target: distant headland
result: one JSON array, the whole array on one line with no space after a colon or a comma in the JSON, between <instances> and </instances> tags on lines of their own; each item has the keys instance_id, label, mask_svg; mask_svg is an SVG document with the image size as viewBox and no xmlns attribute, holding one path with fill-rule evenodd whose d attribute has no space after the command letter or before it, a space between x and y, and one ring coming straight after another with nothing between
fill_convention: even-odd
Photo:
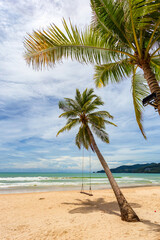
<instances>
[{"instance_id":1,"label":"distant headland","mask_svg":"<svg viewBox=\"0 0 160 240\"><path fill-rule=\"evenodd\" d=\"M148 164L143 164L127 165L123 165L119 167L111 169L111 172L114 173L160 173L160 163L146 163ZM104 173L104 170L100 170L102 171L98 171L95 173Z\"/></svg>"}]
</instances>

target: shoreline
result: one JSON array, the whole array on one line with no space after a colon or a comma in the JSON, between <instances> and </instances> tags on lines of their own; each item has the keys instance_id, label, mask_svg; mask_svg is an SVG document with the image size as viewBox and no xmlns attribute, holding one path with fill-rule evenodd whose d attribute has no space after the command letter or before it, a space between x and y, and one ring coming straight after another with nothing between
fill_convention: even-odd
<instances>
[{"instance_id":1,"label":"shoreline","mask_svg":"<svg viewBox=\"0 0 160 240\"><path fill-rule=\"evenodd\" d=\"M80 193L76 190L68 191L41 192L14 194L0 194L0 240L8 240L12 239L17 240L23 239L28 240L34 239L35 240L95 240L99 239L102 240L110 239L108 240L136 240L134 239L143 240L160 240L160 186L150 186L148 187L141 187L123 188L122 191L127 200L131 205L139 217L142 222L130 223L122 221L120 217L120 213L118 205L112 189L98 190L93 190L93 196L88 196Z\"/></svg>"},{"instance_id":2,"label":"shoreline","mask_svg":"<svg viewBox=\"0 0 160 240\"><path fill-rule=\"evenodd\" d=\"M69 187L59 187L59 185L56 189L54 185L54 188L50 187L46 188L48 187L38 187L37 189L33 187L27 188L22 187L23 189L19 188L21 187L9 189L1 189L0 191L0 195L20 194L27 193L43 193L56 192L60 192L77 191L81 191L81 186ZM122 189L128 189L137 188L156 187L160 186L160 184L149 185L145 184L143 185L139 185L123 186L119 186L121 190ZM112 189L111 186L107 185L102 185L98 187L95 185L93 185L92 188L93 191L100 190L105 190ZM85 190L86 192L88 191L88 187L87 185Z\"/></svg>"}]
</instances>

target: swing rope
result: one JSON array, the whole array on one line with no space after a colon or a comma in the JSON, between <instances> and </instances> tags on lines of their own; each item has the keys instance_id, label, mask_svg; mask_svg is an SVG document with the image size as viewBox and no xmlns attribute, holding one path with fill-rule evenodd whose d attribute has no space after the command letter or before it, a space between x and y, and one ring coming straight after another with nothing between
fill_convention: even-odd
<instances>
[{"instance_id":1,"label":"swing rope","mask_svg":"<svg viewBox=\"0 0 160 240\"><path fill-rule=\"evenodd\" d=\"M82 178L81 176L82 180L81 193L84 191L84 148L83 146L82 160Z\"/></svg>"},{"instance_id":2,"label":"swing rope","mask_svg":"<svg viewBox=\"0 0 160 240\"><path fill-rule=\"evenodd\" d=\"M84 148L83 146L83 150L82 163L82 184L80 193L87 194L85 195L93 196L92 192L91 183L92 183L91 180L91 151L90 149L89 160L89 171L90 169L89 177L90 179L89 192L85 192L84 189Z\"/></svg>"},{"instance_id":3,"label":"swing rope","mask_svg":"<svg viewBox=\"0 0 160 240\"><path fill-rule=\"evenodd\" d=\"M90 148L89 159L89 166L90 170L89 168L90 172L90 189L89 187L90 191L92 191L91 186L92 185L91 172L92 168L91 170L91 150Z\"/></svg>"}]
</instances>

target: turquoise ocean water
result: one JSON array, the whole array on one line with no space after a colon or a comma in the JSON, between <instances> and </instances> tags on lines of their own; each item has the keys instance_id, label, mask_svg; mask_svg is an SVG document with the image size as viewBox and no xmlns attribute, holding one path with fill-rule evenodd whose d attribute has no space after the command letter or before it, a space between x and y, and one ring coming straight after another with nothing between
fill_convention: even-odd
<instances>
[{"instance_id":1,"label":"turquoise ocean water","mask_svg":"<svg viewBox=\"0 0 160 240\"><path fill-rule=\"evenodd\" d=\"M77 190L81 190L82 177L82 173L0 173L0 194L11 193L34 192L52 191ZM120 187L144 186L149 186L160 185L160 174L141 174L121 173L113 174L117 182ZM88 189L91 181L92 183L92 189L99 189L110 188L108 180L105 173L92 173L90 178L90 174L84 173L83 177L84 185L86 190Z\"/></svg>"}]
</instances>

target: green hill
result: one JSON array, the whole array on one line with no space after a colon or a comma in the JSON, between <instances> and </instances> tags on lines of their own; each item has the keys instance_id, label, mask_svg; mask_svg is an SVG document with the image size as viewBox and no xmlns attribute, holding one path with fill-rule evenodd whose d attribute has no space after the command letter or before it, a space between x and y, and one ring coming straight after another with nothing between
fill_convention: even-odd
<instances>
[{"instance_id":1,"label":"green hill","mask_svg":"<svg viewBox=\"0 0 160 240\"><path fill-rule=\"evenodd\" d=\"M160 173L160 163L146 163L148 164L143 164L127 165L123 165L119 167L111 169L111 172L114 173ZM104 170L100 170L102 171L97 171L97 173L104 173Z\"/></svg>"}]
</instances>

